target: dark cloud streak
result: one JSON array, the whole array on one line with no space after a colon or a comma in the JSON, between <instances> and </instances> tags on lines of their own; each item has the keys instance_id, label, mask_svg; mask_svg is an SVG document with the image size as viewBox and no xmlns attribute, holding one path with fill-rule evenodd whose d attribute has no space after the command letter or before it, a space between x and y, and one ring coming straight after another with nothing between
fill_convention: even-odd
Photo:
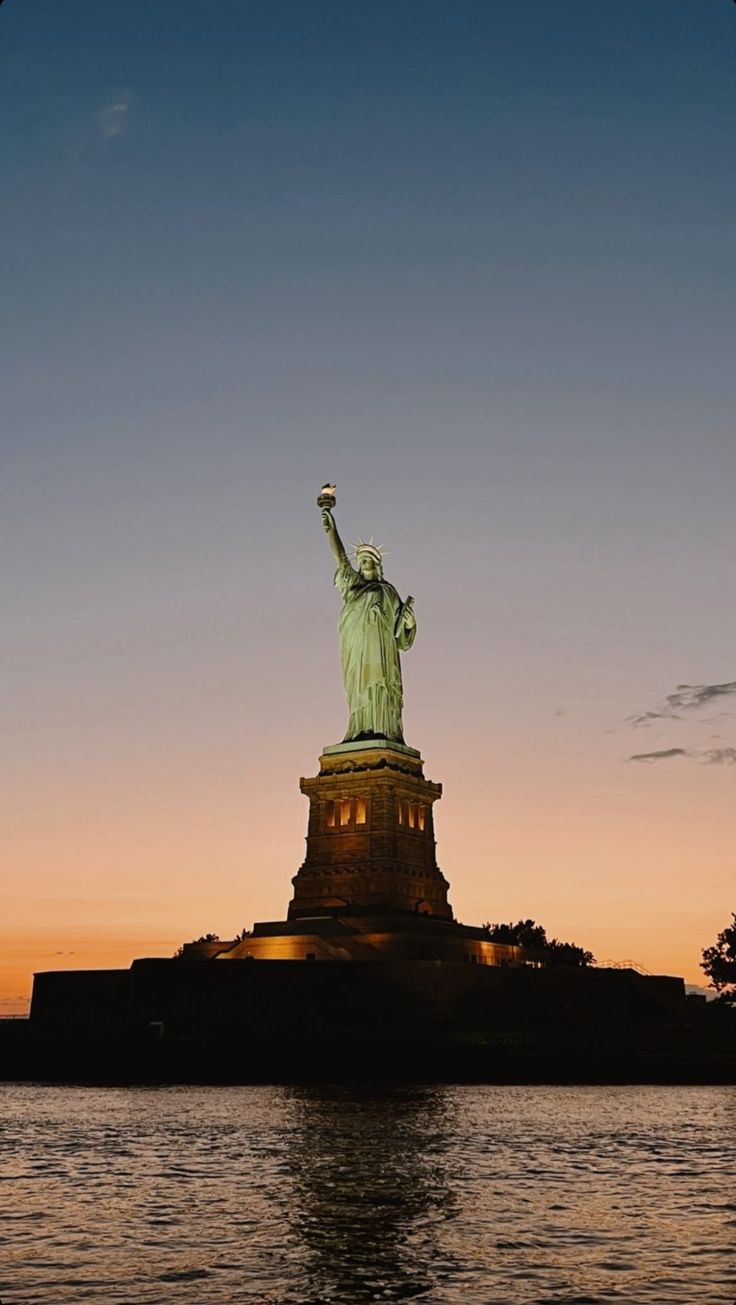
<instances>
[{"instance_id":1,"label":"dark cloud streak","mask_svg":"<svg viewBox=\"0 0 736 1305\"><path fill-rule=\"evenodd\" d=\"M649 727L656 720L682 719L672 711L647 711L641 713L632 715L626 718L626 723L631 725L635 728Z\"/></svg>"},{"instance_id":2,"label":"dark cloud streak","mask_svg":"<svg viewBox=\"0 0 736 1305\"><path fill-rule=\"evenodd\" d=\"M710 703L713 699L732 695L736 695L736 681L708 685L702 684L689 685L685 684L677 685L675 692L667 696L667 703L672 712L696 710Z\"/></svg>"},{"instance_id":3,"label":"dark cloud streak","mask_svg":"<svg viewBox=\"0 0 736 1305\"><path fill-rule=\"evenodd\" d=\"M650 764L676 757L684 757L703 765L736 765L736 748L728 746L702 751L690 750L679 747L658 750L646 753L631 755L627 760L631 762L645 763Z\"/></svg>"},{"instance_id":4,"label":"dark cloud streak","mask_svg":"<svg viewBox=\"0 0 736 1305\"><path fill-rule=\"evenodd\" d=\"M651 763L679 756L686 757L690 755L684 748L671 748L640 754L634 754L627 759L631 762Z\"/></svg>"},{"instance_id":5,"label":"dark cloud streak","mask_svg":"<svg viewBox=\"0 0 736 1305\"><path fill-rule=\"evenodd\" d=\"M683 713L688 714L695 712L725 698L736 697L736 680L713 684L678 684L673 692L667 695L663 705L655 710L644 710L630 715L625 719L625 724L635 729L648 728L657 722L684 719ZM721 711L713 719L732 714L727 711ZM671 751L666 749L666 755L671 755Z\"/></svg>"}]
</instances>

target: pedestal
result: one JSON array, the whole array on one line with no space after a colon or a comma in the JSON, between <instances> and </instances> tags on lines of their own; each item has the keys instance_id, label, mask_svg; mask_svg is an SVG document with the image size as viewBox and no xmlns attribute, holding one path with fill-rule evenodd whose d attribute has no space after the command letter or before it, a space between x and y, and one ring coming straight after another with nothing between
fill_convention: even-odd
<instances>
[{"instance_id":1,"label":"pedestal","mask_svg":"<svg viewBox=\"0 0 736 1305\"><path fill-rule=\"evenodd\" d=\"M442 794L442 786L424 778L422 756L414 749L384 738L324 747L318 776L299 780L301 790L309 799L310 807L305 861L293 880L294 894L287 915L292 920L333 911L412 912L452 921L453 913L447 899L448 883L437 866L432 807Z\"/></svg>"}]
</instances>

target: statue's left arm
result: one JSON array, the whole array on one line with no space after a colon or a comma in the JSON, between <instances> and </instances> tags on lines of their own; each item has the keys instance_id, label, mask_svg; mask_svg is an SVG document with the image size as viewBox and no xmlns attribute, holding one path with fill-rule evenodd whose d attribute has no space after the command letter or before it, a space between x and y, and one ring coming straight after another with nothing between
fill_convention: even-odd
<instances>
[{"instance_id":1,"label":"statue's left arm","mask_svg":"<svg viewBox=\"0 0 736 1305\"><path fill-rule=\"evenodd\" d=\"M400 604L397 614L395 626L395 637L400 651L407 651L412 645L416 635L416 618L413 608L413 597L409 596L406 601Z\"/></svg>"}]
</instances>

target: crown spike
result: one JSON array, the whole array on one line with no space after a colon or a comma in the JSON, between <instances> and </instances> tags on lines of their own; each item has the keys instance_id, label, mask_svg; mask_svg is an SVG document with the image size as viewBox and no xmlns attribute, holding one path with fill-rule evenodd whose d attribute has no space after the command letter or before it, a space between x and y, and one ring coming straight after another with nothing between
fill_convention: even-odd
<instances>
[{"instance_id":1,"label":"crown spike","mask_svg":"<svg viewBox=\"0 0 736 1305\"><path fill-rule=\"evenodd\" d=\"M381 545L376 545L372 535L369 541L365 541L362 537L358 537L358 541L351 546L351 550L357 560L361 553L369 553L380 563L387 550Z\"/></svg>"}]
</instances>

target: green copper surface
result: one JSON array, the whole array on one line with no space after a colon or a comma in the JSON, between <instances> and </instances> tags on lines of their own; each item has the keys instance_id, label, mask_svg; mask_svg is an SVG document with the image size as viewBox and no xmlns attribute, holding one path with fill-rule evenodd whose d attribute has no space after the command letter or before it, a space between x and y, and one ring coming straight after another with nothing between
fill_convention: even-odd
<instances>
[{"instance_id":1,"label":"green copper surface","mask_svg":"<svg viewBox=\"0 0 736 1305\"><path fill-rule=\"evenodd\" d=\"M349 711L349 722L344 741L383 738L403 743L402 709L403 695L400 654L412 646L417 631L411 596L403 602L394 587L384 579L379 550L371 545L359 546L357 552L357 569L351 565L336 526L331 507L321 504L323 522L337 566L334 582L342 597L343 604L338 627L343 680Z\"/></svg>"},{"instance_id":2,"label":"green copper surface","mask_svg":"<svg viewBox=\"0 0 736 1305\"><path fill-rule=\"evenodd\" d=\"M388 739L384 736L366 740L343 742L339 744L323 746L322 755L330 756L357 753L373 748L378 748L384 751L394 751L399 754L419 758L421 754L418 750L397 741Z\"/></svg>"}]
</instances>

